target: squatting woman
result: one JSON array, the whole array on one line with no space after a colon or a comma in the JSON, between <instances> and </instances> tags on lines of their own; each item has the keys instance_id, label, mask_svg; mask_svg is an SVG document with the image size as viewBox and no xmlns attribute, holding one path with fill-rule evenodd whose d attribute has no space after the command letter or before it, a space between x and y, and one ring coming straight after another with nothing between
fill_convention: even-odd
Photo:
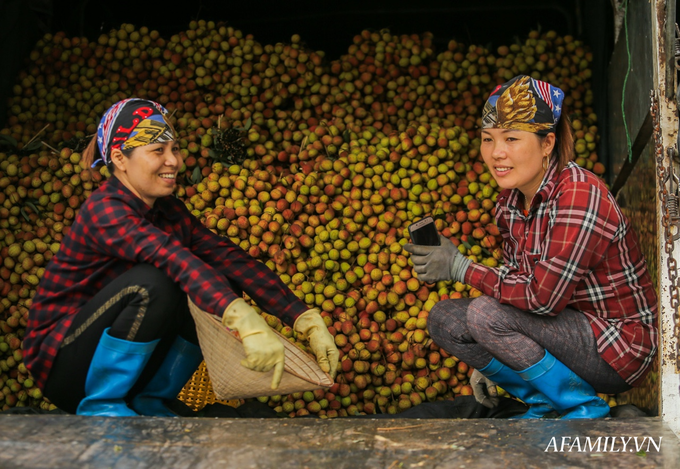
<instances>
[{"instance_id":1,"label":"squatting woman","mask_svg":"<svg viewBox=\"0 0 680 469\"><path fill-rule=\"evenodd\" d=\"M485 293L479 298L442 301L430 311L428 329L436 344L475 368L482 375L531 406L523 418L542 417L554 412L566 419L605 417L610 407L596 393L621 393L640 383L649 370L657 349L657 298L635 234L605 184L592 173L573 164L574 145L567 117L562 115L563 90L527 76L518 76L495 89L483 109L481 155L502 190L497 200L496 221L503 238L503 265L497 269L476 263L462 255L449 239L442 237L440 247L406 245L419 278L424 282L451 280L467 283Z\"/></svg>"},{"instance_id":2,"label":"squatting woman","mask_svg":"<svg viewBox=\"0 0 680 469\"><path fill-rule=\"evenodd\" d=\"M183 161L175 134L162 105L142 99L127 99L114 104L102 117L97 135L83 155L85 161L101 160L113 175L85 201L59 250L48 265L34 298L24 343L26 365L45 394L57 407L72 413L103 416L174 415L163 402L175 398L202 359L194 324L187 305L187 295L203 310L221 317L224 324L241 335L246 354L243 365L262 373L273 369L272 388L278 387L284 368L284 347L260 315L241 297L244 292L265 310L308 337L322 369L334 375L339 353L318 311L309 309L282 283L276 274L228 240L208 231L173 194Z\"/></svg>"}]
</instances>

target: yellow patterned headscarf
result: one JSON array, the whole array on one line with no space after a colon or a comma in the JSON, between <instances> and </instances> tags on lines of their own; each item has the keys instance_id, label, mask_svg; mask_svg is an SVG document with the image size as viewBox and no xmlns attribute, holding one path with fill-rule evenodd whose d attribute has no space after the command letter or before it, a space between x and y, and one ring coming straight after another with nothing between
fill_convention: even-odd
<instances>
[{"instance_id":1,"label":"yellow patterned headscarf","mask_svg":"<svg viewBox=\"0 0 680 469\"><path fill-rule=\"evenodd\" d=\"M503 84L498 86L490 96L483 109L482 128L495 128L527 131L543 135L554 132L561 115L564 93L561 89L550 84L524 75L520 75Z\"/></svg>"}]
</instances>

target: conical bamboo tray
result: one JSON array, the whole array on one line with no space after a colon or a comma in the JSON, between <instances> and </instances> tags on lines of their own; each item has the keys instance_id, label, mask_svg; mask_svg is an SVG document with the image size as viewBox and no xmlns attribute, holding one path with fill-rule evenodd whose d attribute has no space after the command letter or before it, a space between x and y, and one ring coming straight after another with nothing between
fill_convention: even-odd
<instances>
[{"instance_id":1,"label":"conical bamboo tray","mask_svg":"<svg viewBox=\"0 0 680 469\"><path fill-rule=\"evenodd\" d=\"M258 372L244 367L240 363L246 356L241 340L232 332L225 328L217 317L202 310L189 299L189 308L196 324L199 343L202 350L213 390L217 399L224 400L276 395L307 391L331 386L333 382L329 375L321 370L314 357L301 350L276 330L272 329L284 346L285 360L285 368L279 387L271 390L271 384L274 371Z\"/></svg>"}]
</instances>

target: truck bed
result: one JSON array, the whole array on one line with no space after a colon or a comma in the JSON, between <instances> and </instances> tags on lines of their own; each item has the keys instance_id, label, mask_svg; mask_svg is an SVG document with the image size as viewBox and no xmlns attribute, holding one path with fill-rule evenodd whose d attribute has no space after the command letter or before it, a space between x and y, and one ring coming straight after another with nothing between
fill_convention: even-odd
<instances>
[{"instance_id":1,"label":"truck bed","mask_svg":"<svg viewBox=\"0 0 680 469\"><path fill-rule=\"evenodd\" d=\"M64 415L0 415L0 468L188 468L197 469L223 467L256 468L440 468L460 467L567 468L581 467L586 468L680 468L680 441L659 417L586 421L479 419L467 420L371 419L225 419L203 418L107 418ZM622 440L628 442L624 453ZM633 447L636 436L638 448Z\"/></svg>"}]
</instances>

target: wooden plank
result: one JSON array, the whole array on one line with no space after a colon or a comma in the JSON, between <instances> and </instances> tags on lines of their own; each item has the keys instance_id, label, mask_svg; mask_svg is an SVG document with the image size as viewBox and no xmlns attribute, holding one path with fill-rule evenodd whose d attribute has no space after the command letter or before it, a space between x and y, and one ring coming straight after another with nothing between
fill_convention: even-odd
<instances>
[{"instance_id":1,"label":"wooden plank","mask_svg":"<svg viewBox=\"0 0 680 469\"><path fill-rule=\"evenodd\" d=\"M287 469L305 467L363 468L430 467L493 467L497 466L546 467L680 467L680 442L660 418L628 419L609 419L594 421L522 420L496 420L338 419L333 420L307 419L104 418L71 416L32 416L10 415L0 417L0 424L4 430L0 438L0 467L25 468L186 468L243 467ZM560 447L563 436L584 441L587 436L594 442L597 437L651 437L662 444L658 453L653 447L643 457L628 450L621 452L621 442L616 445L617 452L555 451L549 446L554 436Z\"/></svg>"}]
</instances>

